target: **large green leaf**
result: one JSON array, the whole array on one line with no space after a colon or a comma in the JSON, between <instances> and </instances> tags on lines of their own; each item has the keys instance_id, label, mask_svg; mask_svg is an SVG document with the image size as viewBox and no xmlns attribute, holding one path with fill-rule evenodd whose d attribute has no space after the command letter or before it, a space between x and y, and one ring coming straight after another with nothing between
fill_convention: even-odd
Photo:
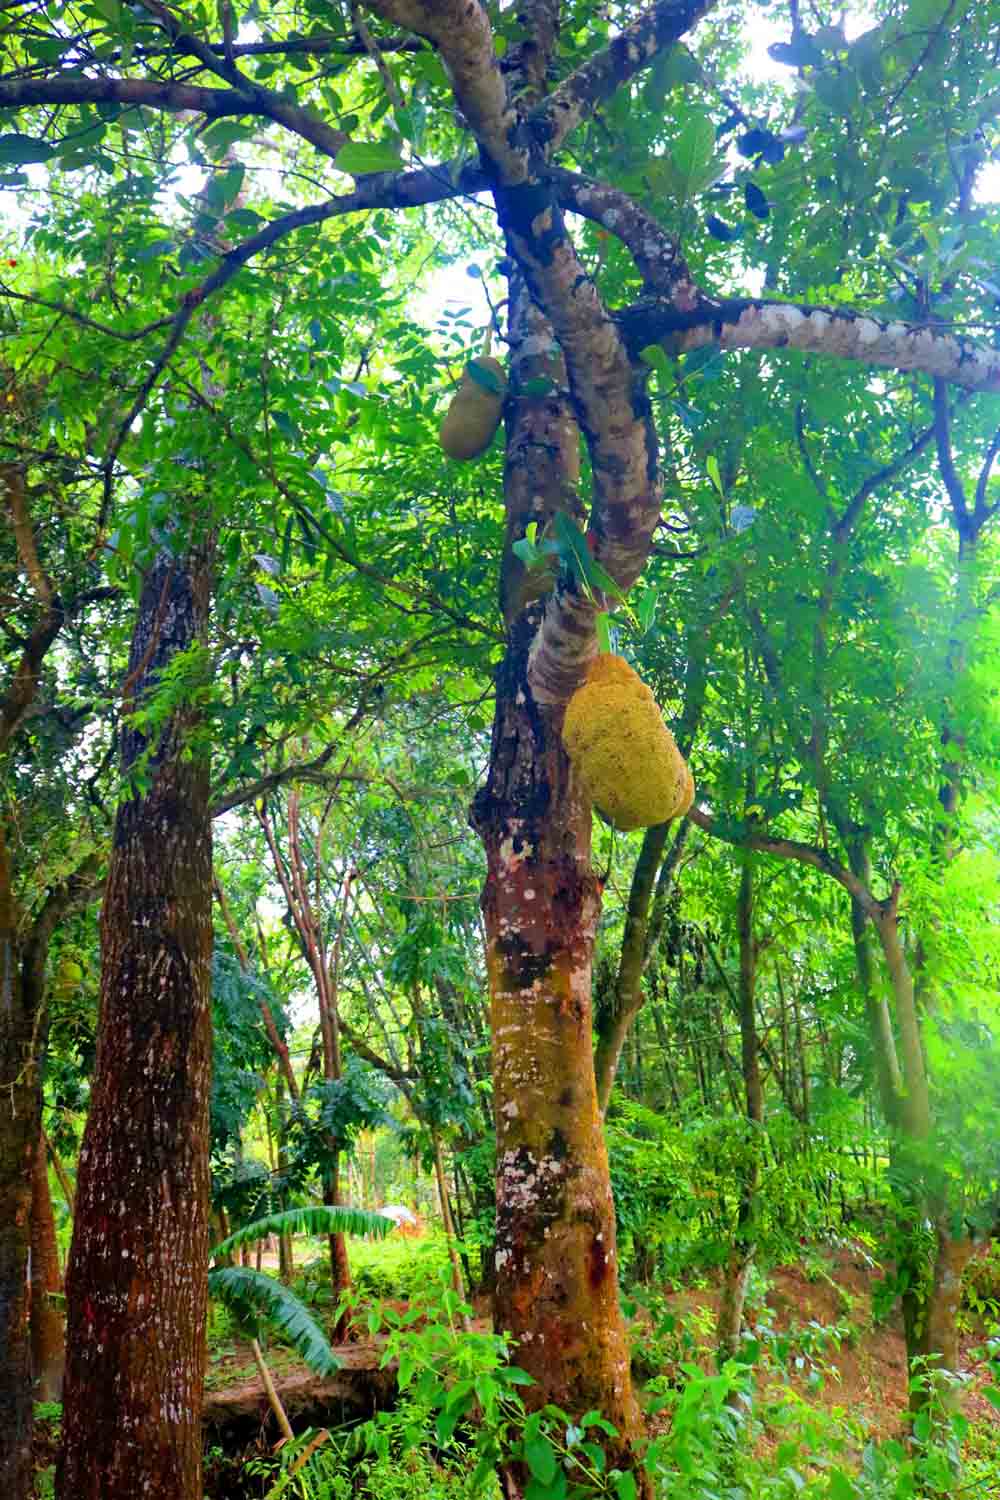
<instances>
[{"instance_id":1,"label":"large green leaf","mask_svg":"<svg viewBox=\"0 0 1000 1500\"><path fill-rule=\"evenodd\" d=\"M354 176L396 170L401 166L400 145L394 142L348 142L338 153L334 162L335 167Z\"/></svg>"},{"instance_id":2,"label":"large green leaf","mask_svg":"<svg viewBox=\"0 0 1000 1500\"><path fill-rule=\"evenodd\" d=\"M253 1243L271 1234L293 1233L297 1232L318 1235L339 1233L360 1236L384 1237L394 1226L391 1220L377 1213L344 1206L311 1205L268 1214L244 1226L211 1250L212 1258L219 1259L244 1244Z\"/></svg>"},{"instance_id":3,"label":"large green leaf","mask_svg":"<svg viewBox=\"0 0 1000 1500\"><path fill-rule=\"evenodd\" d=\"M343 1364L334 1353L323 1331L301 1300L278 1280L246 1267L218 1267L210 1271L208 1277L209 1292L245 1323L256 1325L262 1317L280 1330L311 1369L322 1375L334 1373Z\"/></svg>"},{"instance_id":4,"label":"large green leaf","mask_svg":"<svg viewBox=\"0 0 1000 1500\"><path fill-rule=\"evenodd\" d=\"M0 165L9 166L19 166L47 161L56 153L55 148L43 140L24 134L15 132L0 136Z\"/></svg>"}]
</instances>

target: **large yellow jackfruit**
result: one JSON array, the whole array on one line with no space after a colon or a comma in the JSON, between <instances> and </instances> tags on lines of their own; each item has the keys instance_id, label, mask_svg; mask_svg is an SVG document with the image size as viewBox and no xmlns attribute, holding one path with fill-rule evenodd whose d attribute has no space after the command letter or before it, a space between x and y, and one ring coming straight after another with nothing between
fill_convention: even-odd
<instances>
[{"instance_id":1,"label":"large yellow jackfruit","mask_svg":"<svg viewBox=\"0 0 1000 1500\"><path fill-rule=\"evenodd\" d=\"M568 755L594 805L610 822L623 831L656 825L688 812L694 800L694 783L690 771L663 719L651 691L622 657L603 653L593 662L583 685L572 695L567 706L562 733Z\"/></svg>"},{"instance_id":2,"label":"large yellow jackfruit","mask_svg":"<svg viewBox=\"0 0 1000 1500\"><path fill-rule=\"evenodd\" d=\"M488 389L470 373L471 365L467 367L460 388L453 398L440 428L440 442L445 453L455 460L466 461L481 455L489 446L500 422L507 382L502 363L484 354L471 363L487 373L487 383L497 385L498 390Z\"/></svg>"}]
</instances>

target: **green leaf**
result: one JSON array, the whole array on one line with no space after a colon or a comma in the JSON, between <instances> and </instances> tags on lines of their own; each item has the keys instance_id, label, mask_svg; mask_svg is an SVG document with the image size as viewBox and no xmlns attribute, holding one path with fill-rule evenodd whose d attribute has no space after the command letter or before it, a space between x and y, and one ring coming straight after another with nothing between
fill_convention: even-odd
<instances>
[{"instance_id":1,"label":"green leaf","mask_svg":"<svg viewBox=\"0 0 1000 1500\"><path fill-rule=\"evenodd\" d=\"M716 134L714 122L707 114L694 110L688 114L683 128L670 152L669 161L676 179L676 195L684 203L707 187L717 173L720 163L716 157Z\"/></svg>"},{"instance_id":2,"label":"green leaf","mask_svg":"<svg viewBox=\"0 0 1000 1500\"><path fill-rule=\"evenodd\" d=\"M606 612L599 612L595 619L595 624L599 651L603 654L610 654L612 650L609 617Z\"/></svg>"},{"instance_id":3,"label":"green leaf","mask_svg":"<svg viewBox=\"0 0 1000 1500\"><path fill-rule=\"evenodd\" d=\"M90 0L91 8L107 22L112 30L118 32L122 31L125 18L122 5L119 0Z\"/></svg>"},{"instance_id":4,"label":"green leaf","mask_svg":"<svg viewBox=\"0 0 1000 1500\"><path fill-rule=\"evenodd\" d=\"M713 486L720 497L724 497L724 493L718 460L715 455L709 455L706 461L706 469L709 478Z\"/></svg>"},{"instance_id":5,"label":"green leaf","mask_svg":"<svg viewBox=\"0 0 1000 1500\"><path fill-rule=\"evenodd\" d=\"M458 1410L441 1409L438 1413L435 1424L436 1435L439 1443L444 1444L449 1442L460 1419L462 1413Z\"/></svg>"},{"instance_id":6,"label":"green leaf","mask_svg":"<svg viewBox=\"0 0 1000 1500\"><path fill-rule=\"evenodd\" d=\"M555 1477L558 1469L557 1456L549 1439L542 1435L526 1440L524 1447L524 1457L532 1476L542 1484L550 1485Z\"/></svg>"},{"instance_id":7,"label":"green leaf","mask_svg":"<svg viewBox=\"0 0 1000 1500\"><path fill-rule=\"evenodd\" d=\"M503 396L505 389L505 385L498 373L478 359L468 361L464 372L477 384L495 396Z\"/></svg>"},{"instance_id":8,"label":"green leaf","mask_svg":"<svg viewBox=\"0 0 1000 1500\"><path fill-rule=\"evenodd\" d=\"M315 1235L344 1234L382 1238L393 1228L392 1221L381 1214L344 1206L311 1205L268 1214L244 1226L219 1244L210 1253L213 1259L219 1259L244 1243L254 1243L270 1234L303 1233Z\"/></svg>"},{"instance_id":9,"label":"green leaf","mask_svg":"<svg viewBox=\"0 0 1000 1500\"><path fill-rule=\"evenodd\" d=\"M241 1320L253 1327L261 1317L273 1323L292 1344L298 1354L317 1374L328 1375L340 1368L342 1363L334 1353L320 1326L297 1296L276 1279L247 1267L214 1267L208 1274L209 1293L224 1304Z\"/></svg>"},{"instance_id":10,"label":"green leaf","mask_svg":"<svg viewBox=\"0 0 1000 1500\"><path fill-rule=\"evenodd\" d=\"M353 176L398 170L402 164L400 144L391 142L348 142L338 153L334 161L334 167Z\"/></svg>"},{"instance_id":11,"label":"green leaf","mask_svg":"<svg viewBox=\"0 0 1000 1500\"><path fill-rule=\"evenodd\" d=\"M226 214L224 222L227 226L232 226L241 228L254 229L265 222L264 217L252 209L240 207L232 210Z\"/></svg>"},{"instance_id":12,"label":"green leaf","mask_svg":"<svg viewBox=\"0 0 1000 1500\"><path fill-rule=\"evenodd\" d=\"M45 162L56 154L56 148L41 139L15 132L0 136L0 165L9 166L17 166Z\"/></svg>"},{"instance_id":13,"label":"green leaf","mask_svg":"<svg viewBox=\"0 0 1000 1500\"><path fill-rule=\"evenodd\" d=\"M831 1472L828 1492L830 1500L857 1500L858 1491L856 1487L848 1476L843 1470L838 1468Z\"/></svg>"},{"instance_id":14,"label":"green leaf","mask_svg":"<svg viewBox=\"0 0 1000 1500\"><path fill-rule=\"evenodd\" d=\"M615 1481L615 1492L620 1500L636 1500L637 1490L634 1474L629 1471L616 1474Z\"/></svg>"},{"instance_id":15,"label":"green leaf","mask_svg":"<svg viewBox=\"0 0 1000 1500\"><path fill-rule=\"evenodd\" d=\"M658 602L658 589L653 585L645 590L636 605L636 615L642 634L646 635L654 623Z\"/></svg>"},{"instance_id":16,"label":"green leaf","mask_svg":"<svg viewBox=\"0 0 1000 1500\"><path fill-rule=\"evenodd\" d=\"M659 344L651 344L643 348L640 352L640 357L642 361L655 371L664 383L669 382L673 376L670 361L663 347Z\"/></svg>"}]
</instances>

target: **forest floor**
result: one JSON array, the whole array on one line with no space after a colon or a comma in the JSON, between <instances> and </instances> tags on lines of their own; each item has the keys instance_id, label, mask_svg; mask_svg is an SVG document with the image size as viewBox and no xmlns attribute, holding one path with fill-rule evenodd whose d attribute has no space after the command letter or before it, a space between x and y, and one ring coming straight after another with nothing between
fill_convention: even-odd
<instances>
[{"instance_id":1,"label":"forest floor","mask_svg":"<svg viewBox=\"0 0 1000 1500\"><path fill-rule=\"evenodd\" d=\"M860 1243L804 1251L802 1260L755 1278L747 1314L748 1331L760 1346L756 1410L760 1424L756 1451L763 1457L780 1447L788 1420L816 1419L822 1431L846 1433L848 1450L857 1455L865 1441L900 1437L905 1429L907 1401L905 1350L898 1314L877 1325L872 1316L872 1288L880 1273ZM206 1498L236 1500L263 1492L245 1467L251 1455L269 1455L278 1437L249 1344L218 1314L210 1335L205 1400L206 1450ZM325 1380L315 1376L289 1349L271 1342L265 1352L273 1378L294 1427L334 1427L363 1418L394 1401L394 1370L381 1368L384 1342L366 1336L337 1348L344 1368ZM709 1371L718 1298L718 1289L708 1275L682 1288L637 1288L625 1301L630 1314L634 1370L640 1387L657 1376L669 1377L692 1359ZM966 1451L980 1462L1000 1466L1000 1415L983 1393L991 1378L981 1354L987 1330L970 1319L961 1339L963 1369L968 1377L961 1407L971 1426ZM53 1471L55 1425L43 1420L36 1427L36 1462L40 1479ZM423 1277L437 1248L427 1242L391 1256L392 1271L417 1264ZM475 1328L489 1328L484 1304L476 1307ZM400 1312L407 1307L406 1295L383 1298ZM367 1257L362 1257L357 1280L364 1283ZM40 1484L38 1497L52 1493Z\"/></svg>"},{"instance_id":2,"label":"forest floor","mask_svg":"<svg viewBox=\"0 0 1000 1500\"><path fill-rule=\"evenodd\" d=\"M763 1397L790 1386L806 1403L833 1416L846 1413L876 1439L899 1436L904 1428L908 1398L904 1339L898 1311L886 1322L875 1324L871 1310L873 1281L879 1273L860 1246L850 1245L811 1253L800 1263L770 1270L747 1314L748 1331L761 1343L772 1378L764 1380ZM671 1291L639 1290L632 1326L635 1374L641 1383L698 1354L707 1369L718 1303L718 1289L706 1279L704 1284ZM353 1406L360 1412L382 1397L381 1344L365 1339L338 1348L346 1369L331 1381L318 1380L289 1350L273 1345L267 1355L278 1389L293 1415L328 1398L344 1415ZM266 1403L249 1344L234 1338L211 1349L206 1387L206 1423L224 1423L227 1414L266 1417ZM991 1376L980 1356L986 1329L969 1325L961 1339L963 1367L970 1377L961 1404L968 1419L993 1431L1000 1447L1000 1414L981 1392ZM474 1326L488 1328L485 1306L478 1308ZM657 1330L670 1318L676 1327L666 1335Z\"/></svg>"},{"instance_id":3,"label":"forest floor","mask_svg":"<svg viewBox=\"0 0 1000 1500\"><path fill-rule=\"evenodd\" d=\"M908 1401L908 1384L903 1331L898 1308L886 1322L876 1323L872 1314L873 1281L878 1275L863 1251L850 1245L809 1257L805 1263L775 1268L767 1276L764 1297L747 1311L747 1328L771 1352L784 1353L783 1371L763 1387L765 1399L779 1387L789 1386L811 1406L834 1416L846 1413L875 1440L901 1436L905 1430ZM962 1369L970 1377L962 1397L962 1411L974 1424L984 1424L1000 1446L1000 1414L981 1392L992 1380L981 1354L987 1331L969 1319L961 1337ZM697 1330L714 1328L718 1302L718 1290L710 1286L676 1291L665 1302L682 1327L689 1319Z\"/></svg>"}]
</instances>

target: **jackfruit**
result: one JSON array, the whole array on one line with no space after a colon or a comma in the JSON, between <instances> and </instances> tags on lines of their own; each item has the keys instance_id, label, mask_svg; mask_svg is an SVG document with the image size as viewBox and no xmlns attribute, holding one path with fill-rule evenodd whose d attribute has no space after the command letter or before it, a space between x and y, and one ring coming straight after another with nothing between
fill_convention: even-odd
<instances>
[{"instance_id":1,"label":"jackfruit","mask_svg":"<svg viewBox=\"0 0 1000 1500\"><path fill-rule=\"evenodd\" d=\"M694 800L694 779L663 719L650 689L621 657L604 653L595 659L582 686L572 695L567 706L562 733L564 745L575 770L596 808L623 832L663 823L688 811Z\"/></svg>"},{"instance_id":2,"label":"jackfruit","mask_svg":"<svg viewBox=\"0 0 1000 1500\"><path fill-rule=\"evenodd\" d=\"M483 354L467 366L459 389L453 398L440 429L440 440L443 451L451 458L461 461L471 460L487 450L500 423L507 382L502 364L494 358ZM474 368L485 373L485 384L480 382L472 372ZM497 386L497 390L487 389L487 385Z\"/></svg>"}]
</instances>

